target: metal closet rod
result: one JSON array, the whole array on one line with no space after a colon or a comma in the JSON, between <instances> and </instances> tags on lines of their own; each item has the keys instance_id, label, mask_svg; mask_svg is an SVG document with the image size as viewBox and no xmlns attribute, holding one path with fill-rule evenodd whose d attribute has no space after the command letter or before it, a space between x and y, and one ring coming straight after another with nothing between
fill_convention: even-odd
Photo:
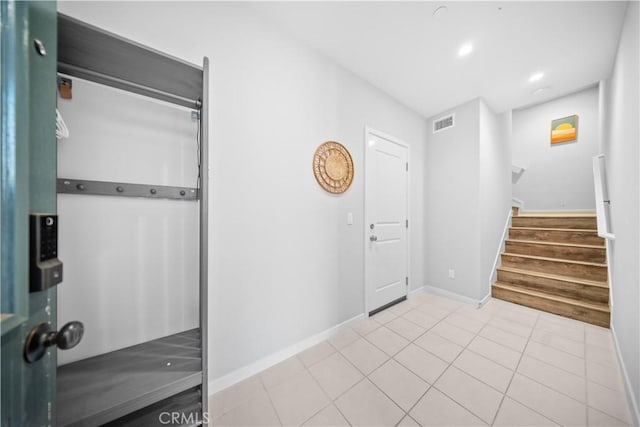
<instances>
[{"instance_id":1,"label":"metal closet rod","mask_svg":"<svg viewBox=\"0 0 640 427\"><path fill-rule=\"evenodd\" d=\"M143 95L193 109L200 109L203 102L199 99L194 100L153 88L135 83L95 71L65 63L58 61L58 73L74 76L98 83Z\"/></svg>"},{"instance_id":2,"label":"metal closet rod","mask_svg":"<svg viewBox=\"0 0 640 427\"><path fill-rule=\"evenodd\" d=\"M82 180L63 178L57 178L57 193L61 193L81 195L98 195L128 197L137 197L159 199L187 200L192 201L200 199L200 192L198 188L140 184L102 181Z\"/></svg>"}]
</instances>

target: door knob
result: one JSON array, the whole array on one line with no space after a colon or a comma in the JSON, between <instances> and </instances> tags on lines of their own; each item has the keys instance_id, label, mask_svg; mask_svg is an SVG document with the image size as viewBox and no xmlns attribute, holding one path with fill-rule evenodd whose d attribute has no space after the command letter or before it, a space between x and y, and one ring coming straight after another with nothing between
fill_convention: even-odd
<instances>
[{"instance_id":1,"label":"door knob","mask_svg":"<svg viewBox=\"0 0 640 427\"><path fill-rule=\"evenodd\" d=\"M41 323L35 326L29 333L25 341L24 353L24 357L27 363L33 363L42 358L45 353L47 348L56 344L59 349L66 350L74 347L81 341L84 331L84 327L82 323L78 321L73 321L64 325L59 332L52 331L48 323Z\"/></svg>"},{"instance_id":2,"label":"door knob","mask_svg":"<svg viewBox=\"0 0 640 427\"><path fill-rule=\"evenodd\" d=\"M371 235L370 237L370 241L373 242L377 241L378 239L376 235Z\"/></svg>"}]
</instances>

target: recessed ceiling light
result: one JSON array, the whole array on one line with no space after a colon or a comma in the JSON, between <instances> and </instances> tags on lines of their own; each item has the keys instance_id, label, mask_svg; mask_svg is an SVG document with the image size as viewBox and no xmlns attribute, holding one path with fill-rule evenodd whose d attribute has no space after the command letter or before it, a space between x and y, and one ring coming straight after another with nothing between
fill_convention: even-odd
<instances>
[{"instance_id":1,"label":"recessed ceiling light","mask_svg":"<svg viewBox=\"0 0 640 427\"><path fill-rule=\"evenodd\" d=\"M549 85L544 87L541 87L536 89L532 92L530 93L533 95L537 95L541 93L550 89Z\"/></svg>"},{"instance_id":2,"label":"recessed ceiling light","mask_svg":"<svg viewBox=\"0 0 640 427\"><path fill-rule=\"evenodd\" d=\"M467 44L462 45L459 50L458 53L459 56L462 57L467 55L471 53L473 49L473 45L469 43L465 43Z\"/></svg>"},{"instance_id":3,"label":"recessed ceiling light","mask_svg":"<svg viewBox=\"0 0 640 427\"><path fill-rule=\"evenodd\" d=\"M533 74L529 79L530 82L534 82L539 80L543 78L544 77L544 73L540 72Z\"/></svg>"}]
</instances>

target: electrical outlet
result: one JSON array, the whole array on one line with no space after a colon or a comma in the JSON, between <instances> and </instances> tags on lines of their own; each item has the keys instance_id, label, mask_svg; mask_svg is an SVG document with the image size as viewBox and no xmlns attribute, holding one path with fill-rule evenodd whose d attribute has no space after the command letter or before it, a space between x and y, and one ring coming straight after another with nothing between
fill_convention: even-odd
<instances>
[{"instance_id":1,"label":"electrical outlet","mask_svg":"<svg viewBox=\"0 0 640 427\"><path fill-rule=\"evenodd\" d=\"M455 270L453 269L449 269L448 272L448 277L451 279L455 279Z\"/></svg>"}]
</instances>

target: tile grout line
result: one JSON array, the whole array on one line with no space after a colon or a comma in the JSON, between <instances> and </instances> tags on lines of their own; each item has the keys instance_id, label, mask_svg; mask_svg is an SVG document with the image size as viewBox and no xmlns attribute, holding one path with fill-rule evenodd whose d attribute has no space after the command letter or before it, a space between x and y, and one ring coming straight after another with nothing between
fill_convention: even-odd
<instances>
[{"instance_id":1,"label":"tile grout line","mask_svg":"<svg viewBox=\"0 0 640 427\"><path fill-rule=\"evenodd\" d=\"M434 327L445 319L449 314L444 317L437 322L413 340L410 341L403 347L392 356L389 357L392 359L410 372L415 375L422 380L426 382L429 386L425 391L410 408L406 411L402 408L389 396L385 392L379 388L375 382L369 380L375 386L384 394L405 413L404 417L400 419L396 425L399 423L407 416L411 417L413 419L410 415L411 410L415 407L429 390L434 387L435 382L432 384L428 382L421 377L403 364L395 359L395 356L407 348L412 344L416 345L417 347L422 349L419 345L415 344L415 341L424 335ZM404 319L414 324L415 324L408 319ZM373 374L378 368L372 372ZM443 374L441 372L440 376ZM385 326L384 324L381 326ZM395 333L397 332L391 331ZM374 346L376 345L372 343ZM428 351L424 349L422 350ZM446 369L442 372L446 371ZM431 354L433 353L428 352ZM438 358L441 360L443 359ZM421 325L416 325L419 326ZM368 375L367 378L368 379Z\"/></svg>"},{"instance_id":2,"label":"tile grout line","mask_svg":"<svg viewBox=\"0 0 640 427\"><path fill-rule=\"evenodd\" d=\"M519 372L517 372L518 374L531 380L532 381L536 382L537 384L541 385L566 397L586 406L587 406L587 404L586 400L582 402L562 391L552 387L539 381L538 379L532 377L532 376ZM586 389L586 378L582 378L585 379L585 391ZM554 367L553 365L549 365L549 366ZM546 362L541 361L541 362L546 363ZM526 355L530 357L532 356ZM576 376L578 375L572 374Z\"/></svg>"},{"instance_id":3,"label":"tile grout line","mask_svg":"<svg viewBox=\"0 0 640 427\"><path fill-rule=\"evenodd\" d=\"M427 328L424 326L408 318L404 317L404 313L402 316L397 316L402 318L415 325L424 329L426 329L425 332L429 330L438 323L441 321L439 320L434 324ZM437 319L436 318L428 314L416 307L409 311L411 311L416 310L421 313L430 317L433 317L436 321Z\"/></svg>"},{"instance_id":4,"label":"tile grout line","mask_svg":"<svg viewBox=\"0 0 640 427\"><path fill-rule=\"evenodd\" d=\"M588 420L588 411L590 407L610 417L622 422L619 418L606 412L600 410L589 405L588 398L588 384L590 381L587 375L586 340L586 329L587 323L583 329L583 333L585 336L585 357L580 357L551 346L545 346L552 349L583 360L583 375L581 376L540 358L530 354L525 354L524 350L522 356L527 356L553 368L558 369L568 374L584 380L585 384L585 398L584 403L578 400L564 392L541 382L537 379L517 371L515 373L521 375L542 386L550 389L584 406L585 408L585 420ZM517 401L533 411L546 418L548 417L520 401ZM594 381L592 382L614 392L619 392L621 391L613 389ZM543 345L545 345L530 338L528 341ZM534 326L532 330L533 332L537 326ZM545 331L551 333L553 333L552 331ZM576 320L576 322L585 323L578 321ZM601 365L597 362L592 362Z\"/></svg>"},{"instance_id":5,"label":"tile grout line","mask_svg":"<svg viewBox=\"0 0 640 427\"><path fill-rule=\"evenodd\" d=\"M513 334L513 332L504 330L498 326L493 324L489 324L490 321L496 319L500 319L503 321L514 321L517 323L530 329L529 336L525 339L527 339L527 343L522 351L517 352L521 354L517 364L515 368L512 372L511 379L504 393L500 392L502 394L502 398L500 403L495 414L491 425L493 425L499 413L505 398L513 380L513 379L518 372L517 370L523 357L524 357L526 348L529 342L537 324L540 318L540 313L535 313L536 319L532 327L524 324L520 322L515 319L510 319L497 315L497 313L493 313L490 319L486 322L484 327L477 333L474 338L479 336L495 343L499 345L503 345L502 343L498 343L495 341L485 337L479 335L483 328L487 326L492 326L497 328L504 332L506 332L518 336L517 334ZM537 411L530 408L526 405L523 405L526 407L543 417L543 418L548 419L547 417ZM495 390L496 389L483 381L476 378L473 375L467 374L478 380ZM452 400L456 403L462 407L469 412L472 413L472 412L458 402L453 399ZM453 366L453 364L457 359L462 352L461 352L450 364L445 371L451 366ZM471 349L467 349L468 345L462 350L466 349L482 357L483 356L475 352ZM433 387L440 391L436 386L435 388L435 381ZM540 383L538 383L546 387L549 387L545 385ZM499 362L498 365L503 366ZM510 370L512 369L506 368ZM443 392L445 395L447 394ZM463 329L465 328L460 328ZM520 337L523 338L525 337ZM487 359L490 360L492 359ZM493 362L496 363L498 362ZM467 371L462 371L465 372ZM523 402L518 402L521 403Z\"/></svg>"},{"instance_id":6,"label":"tile grout line","mask_svg":"<svg viewBox=\"0 0 640 427\"><path fill-rule=\"evenodd\" d=\"M351 367L364 376L333 399L329 396L328 396L331 401L337 409L349 424L352 425L348 418L344 415L338 406L335 402L340 398L346 394L366 379L370 381L374 386L390 399L393 404L399 407L401 411L405 412L394 400L389 397L381 390L377 386L374 382L369 379L367 374L365 374L346 357L336 347L336 352L347 361ZM386 361L371 372L373 372L394 357L390 356L385 352L380 349L374 344L367 340L364 336L360 336L360 338L364 339L372 345L381 351L387 356L389 357ZM324 393L324 390L320 384L320 386ZM404 415L408 415L406 411ZM381 326L385 326L382 323ZM316 378L311 375L315 379Z\"/></svg>"},{"instance_id":7,"label":"tile grout line","mask_svg":"<svg viewBox=\"0 0 640 427\"><path fill-rule=\"evenodd\" d=\"M327 341L327 343L335 350L332 354L307 367L300 359L300 362L304 369L327 399L328 400L328 404L324 406L314 413L299 425L303 425L321 412L329 406L333 404L348 423L351 424L346 417L335 404L335 400L331 398L322 386L311 372L309 368L321 362L336 353L340 354L349 364L350 362L334 345ZM280 418L279 414L271 398L269 391L264 384L261 377L260 378L263 386L269 398L275 413L280 422L281 426L285 426L285 425ZM283 383L299 373L296 374L292 375L281 383ZM297 354L293 356L299 359ZM351 343L343 347L343 348L351 344ZM354 386L360 382L359 380ZM360 371L354 366L356 370Z\"/></svg>"},{"instance_id":8,"label":"tile grout line","mask_svg":"<svg viewBox=\"0 0 640 427\"><path fill-rule=\"evenodd\" d=\"M262 386L269 400L271 407L277 418L280 425L280 426L284 426L284 424L274 404L271 396L268 389L267 388L262 377L263 376L259 376L259 379ZM292 357L296 357L298 356L294 356ZM302 364L301 360L300 363Z\"/></svg>"},{"instance_id":9,"label":"tile grout line","mask_svg":"<svg viewBox=\"0 0 640 427\"><path fill-rule=\"evenodd\" d=\"M443 322L446 317L455 312L455 310L454 310L439 320L433 325L413 340L409 341L407 345L390 357L390 359L392 359L410 372L412 373L422 380L426 382L429 386L425 391L407 411L406 412L403 408L399 408L405 412L405 417L408 416L412 418L413 420L413 417L411 417L410 413L415 407L422 399L430 389L434 388L434 385L437 381L444 373L448 368L450 364L447 366L433 383L429 383L416 373L414 372L403 364L395 359L396 354L397 355L408 347L412 344L416 345L419 348L423 350L428 352L430 354L434 354L423 348L417 344L415 344L416 339L417 340L428 332L439 323ZM395 401L388 396L387 395L383 390L379 390L386 396L390 398L393 403L399 406ZM434 356L446 363L449 363L435 355ZM378 389L380 389L375 382L374 382L370 380ZM405 320L412 322L410 320L405 318ZM403 417L398 423L402 421ZM422 303L421 305L422 305L426 303ZM374 346L376 345L372 343ZM374 369L374 371L372 373L376 371ZM463 407L465 410L467 409ZM376 370L378 369L377 367Z\"/></svg>"},{"instance_id":10,"label":"tile grout line","mask_svg":"<svg viewBox=\"0 0 640 427\"><path fill-rule=\"evenodd\" d=\"M458 402L446 393L438 388L437 388L435 384L454 363L460 356L468 347L478 333L476 333L472 339L468 342L466 346L462 346L461 345L462 349L454 359L450 362L445 361L436 355L433 355L448 364L447 366L433 382L430 386L418 399L412 406L407 413L410 417L410 413L421 400L422 400L429 390L434 389L446 396L466 411L479 419L484 421L483 419L471 411L459 402ZM445 321L445 319L451 315L451 314L456 313L459 309L453 311L444 317L431 328L425 332L429 331L438 324ZM460 344L454 343L447 338L442 336L436 332L432 332L444 339L454 344L458 345ZM414 344L430 354L434 354L427 350L423 348L417 344ZM468 373L466 373L475 379L481 381ZM480 381L484 384L486 383Z\"/></svg>"},{"instance_id":11,"label":"tile grout line","mask_svg":"<svg viewBox=\"0 0 640 427\"><path fill-rule=\"evenodd\" d=\"M336 409L347 422L351 426L352 424L342 412L339 407L335 404L335 400L331 398L319 382L307 367L305 367L309 375L313 380L325 396L328 399L329 403L305 420L301 425L303 425L309 421L321 412L330 406L333 405ZM340 352L337 350L336 348L336 352ZM316 362L320 363L321 361ZM325 360L325 358L321 360Z\"/></svg>"},{"instance_id":12,"label":"tile grout line","mask_svg":"<svg viewBox=\"0 0 640 427\"><path fill-rule=\"evenodd\" d=\"M522 375L517 370L521 362L522 358L525 354L526 346L522 353L521 352L521 357L519 361L511 381L507 389L507 392L505 392L504 397L507 397L515 401L537 414L544 418L549 420L555 424L560 425L551 419L547 416L541 413L537 410L531 407L523 402L516 399L511 396L507 396L507 393L516 374ZM555 391L554 389L533 379L531 380L545 387ZM537 319L532 330L532 334L535 328L535 324L539 321ZM503 402L504 402L504 398L500 405L501 408ZM494 420L492 424L496 423L494 418ZM575 399L571 398L573 400L577 402ZM529 339L527 343L528 346ZM528 378L530 377L524 375ZM530 357L530 355L526 355ZM497 419L497 412L496 417Z\"/></svg>"},{"instance_id":13,"label":"tile grout line","mask_svg":"<svg viewBox=\"0 0 640 427\"><path fill-rule=\"evenodd\" d=\"M333 399L328 395L330 401L347 421L351 426L351 423L348 419L342 412L338 406L335 402L340 398L350 391L363 381L367 379L395 405L402 411L404 412L406 417L409 414L402 408L373 382L369 379L369 375L365 374L346 357L342 354L341 350L336 347L327 340L328 343L334 348L336 353L337 353L343 358L358 372L364 376L355 383L349 387ZM401 317L396 315L394 318L385 323L383 323L376 321L380 326L371 331L367 335L362 335L351 328L350 328L357 336L358 334L358 339L362 338L367 342L384 353L388 358L380 365L373 370L372 373L393 358L393 356L390 356L376 345L367 339L366 336L374 332L380 328L380 327L384 327L388 330L395 334L400 335L386 327L385 325L396 318ZM398 354L400 352L410 345L414 341L409 341L406 346L403 347L397 352L394 355ZM326 393L322 386L318 383L322 391ZM375 320L372 315L366 319L371 319ZM342 347L344 348L351 344L350 343ZM317 382L314 376L310 373L313 378ZM399 422L403 420L402 417ZM354 343L357 339L353 341Z\"/></svg>"},{"instance_id":14,"label":"tile grout line","mask_svg":"<svg viewBox=\"0 0 640 427\"><path fill-rule=\"evenodd\" d=\"M534 339L528 338L527 345L531 341L542 346L547 347L551 349L573 357L576 357L584 360L585 364L585 370L586 368L587 359L586 356L586 340L585 343L585 357L580 357L573 353L568 352L562 349L549 345L542 343ZM567 370L559 366L557 366L531 354L527 354L527 356L531 357L537 360L545 363L562 370L565 372L575 375L579 375L575 373ZM552 331L544 330L544 331L553 335L556 337L563 339L568 339L576 343L580 344L580 342L563 337L557 334ZM592 361L592 363L596 363L603 366L609 367L601 363L595 362L597 361ZM485 337L485 338L497 343L496 341L490 339ZM532 332L537 328L533 327ZM601 384L601 385L611 389L611 388ZM586 380L586 371L584 377ZM503 330L505 332L509 332L504 330ZM512 333L514 335L518 335L513 333Z\"/></svg>"},{"instance_id":15,"label":"tile grout line","mask_svg":"<svg viewBox=\"0 0 640 427\"><path fill-rule=\"evenodd\" d=\"M539 314L538 314L531 330L527 339L527 343L523 349L520 353L520 356L516 365L514 369L510 380L502 396L500 403L492 421L490 425L494 425L499 414L505 399L517 372L523 357L536 325L539 319Z\"/></svg>"},{"instance_id":16,"label":"tile grout line","mask_svg":"<svg viewBox=\"0 0 640 427\"><path fill-rule=\"evenodd\" d=\"M587 341L586 334L587 336L586 328L584 328L584 344L585 342L584 351L584 368L585 390L585 418L587 425L590 425L589 420L589 399L588 401L589 394L588 390L589 386L589 382L587 368Z\"/></svg>"},{"instance_id":17,"label":"tile grout line","mask_svg":"<svg viewBox=\"0 0 640 427\"><path fill-rule=\"evenodd\" d=\"M255 393L249 393L249 397L234 405L211 420L213 421L219 419L228 414L242 405L250 401L253 396ZM259 382L263 389L264 391L264 386L261 378L258 378ZM225 391L229 388L234 387L232 386L231 386L226 389L222 390L218 393ZM209 400L214 396L216 394L209 396ZM210 404L210 402L209 401L210 406L214 406ZM260 373L256 374L254 375L260 375L258 374Z\"/></svg>"},{"instance_id":18,"label":"tile grout line","mask_svg":"<svg viewBox=\"0 0 640 427\"><path fill-rule=\"evenodd\" d=\"M455 362L466 349L477 355L485 357L481 355L468 348L471 343L478 337L480 332L489 323L487 322L479 332L475 334L475 335L463 349L443 372L443 374L452 366L460 370L466 374L486 385L495 391L495 388L465 371L453 366ZM504 393L497 390L502 396L500 403L497 408L492 421L487 425L493 425L501 407L503 401L506 394L506 390L508 390L509 384ZM484 419L467 408L459 402L458 402L446 393L444 391L440 390L436 387L437 390L449 397L453 401L462 407L470 413L482 420L484 423ZM498 316L494 313L493 313L490 320ZM515 376L515 370L514 372L511 377ZM501 366L501 364L494 362ZM491 359L486 358L490 361ZM435 388L435 382L434 385Z\"/></svg>"},{"instance_id":19,"label":"tile grout line","mask_svg":"<svg viewBox=\"0 0 640 427\"><path fill-rule=\"evenodd\" d=\"M544 360L531 354L526 354L527 356L532 358L540 362L544 363L560 370L564 372L575 376L579 376L579 375L564 368ZM582 377L586 380L586 376Z\"/></svg>"}]
</instances>

